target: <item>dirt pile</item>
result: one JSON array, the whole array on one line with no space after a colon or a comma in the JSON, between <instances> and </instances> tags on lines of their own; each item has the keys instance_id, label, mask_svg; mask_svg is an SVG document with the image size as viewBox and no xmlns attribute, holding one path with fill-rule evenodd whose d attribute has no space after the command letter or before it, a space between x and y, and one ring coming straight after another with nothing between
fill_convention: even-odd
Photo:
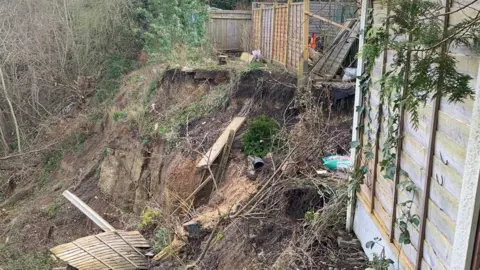
<instances>
[{"instance_id":1,"label":"dirt pile","mask_svg":"<svg viewBox=\"0 0 480 270\"><path fill-rule=\"evenodd\" d=\"M319 99L310 107L297 103L296 78L287 73L258 70L240 73L230 70L165 69L161 66L151 66L132 73L124 79L122 89L107 109L93 120L86 107L70 120L48 124L47 132L40 133L44 142L56 146L29 155L10 159L0 165L1 176L10 178L8 188L1 187L0 238L0 250L9 256L21 249L27 256L99 231L88 219L61 197L61 191L69 189L88 204L116 228L129 230L140 229L159 252L157 234L159 229L167 231L168 240L183 243L174 256L152 265L152 269L170 269L183 267L203 255L197 266L206 269L263 269L273 265L287 249L296 251L298 234L310 226L304 219L310 212L315 213L335 202L341 204L336 194L319 194L321 181L313 172L321 166L320 157L327 153L348 148L350 117L332 115ZM196 168L196 164L235 116L245 116L250 119L264 114L274 119L282 126L287 144L266 165L256 182L246 178L246 158L241 149L240 139L246 127L241 128L236 134L224 180L202 196L199 204L184 200L201 184L203 176ZM188 236L178 227L188 221L200 224L203 233L194 237ZM294 144L297 150L290 158L290 169L278 173L285 154ZM155 212L156 221L148 220L145 209ZM260 191L259 199L248 206L248 201ZM311 247L324 244L317 241L324 235L312 241ZM339 221L328 230L340 230ZM271 177L273 181L266 189L262 189ZM238 217L233 220L227 217L238 212ZM0 266L8 260L0 255ZM17 260L26 260L16 255L11 255ZM289 261L293 266L299 257ZM343 189L337 180L336 188ZM205 250L210 237L210 247ZM63 138L55 139L61 133ZM326 264L333 265L333 259Z\"/></svg>"}]
</instances>

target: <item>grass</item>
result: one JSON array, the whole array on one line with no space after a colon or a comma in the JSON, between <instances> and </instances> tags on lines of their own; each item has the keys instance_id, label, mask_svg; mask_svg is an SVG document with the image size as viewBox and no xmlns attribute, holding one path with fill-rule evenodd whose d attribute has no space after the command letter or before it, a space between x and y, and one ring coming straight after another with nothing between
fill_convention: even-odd
<instances>
[{"instance_id":1,"label":"grass","mask_svg":"<svg viewBox=\"0 0 480 270\"><path fill-rule=\"evenodd\" d=\"M78 153L82 152L84 148L84 144L87 138L85 134L75 134L75 138L74 153L78 154Z\"/></svg>"},{"instance_id":2,"label":"grass","mask_svg":"<svg viewBox=\"0 0 480 270\"><path fill-rule=\"evenodd\" d=\"M114 122L120 122L126 119L128 114L127 113L126 111L114 111L112 117Z\"/></svg>"},{"instance_id":3,"label":"grass","mask_svg":"<svg viewBox=\"0 0 480 270\"><path fill-rule=\"evenodd\" d=\"M160 80L158 77L150 82L149 86L145 95L143 103L144 107L148 106L149 103L153 95L156 91L157 89L158 83Z\"/></svg>"},{"instance_id":4,"label":"grass","mask_svg":"<svg viewBox=\"0 0 480 270\"><path fill-rule=\"evenodd\" d=\"M117 55L114 55L109 58L106 65L106 69L105 73L98 86L96 90L96 96L97 100L101 103L114 97L114 95L118 92L123 75L136 68L136 64L135 61L121 57Z\"/></svg>"},{"instance_id":5,"label":"grass","mask_svg":"<svg viewBox=\"0 0 480 270\"><path fill-rule=\"evenodd\" d=\"M6 270L10 270L41 269L51 269L54 267L55 263L51 258L47 252L26 252L19 248L10 245L6 245L0 244L0 269Z\"/></svg>"},{"instance_id":6,"label":"grass","mask_svg":"<svg viewBox=\"0 0 480 270\"><path fill-rule=\"evenodd\" d=\"M55 199L53 203L49 205L49 206L46 210L46 214L49 219L50 217L50 219L55 217L63 203L63 201L61 197L57 197L59 198Z\"/></svg>"},{"instance_id":7,"label":"grass","mask_svg":"<svg viewBox=\"0 0 480 270\"><path fill-rule=\"evenodd\" d=\"M219 85L198 101L184 108L175 107L167 114L172 116L161 123L159 123L159 127L157 132L171 142L177 139L180 128L190 122L200 118L225 105L228 100L228 85Z\"/></svg>"},{"instance_id":8,"label":"grass","mask_svg":"<svg viewBox=\"0 0 480 270\"><path fill-rule=\"evenodd\" d=\"M45 159L42 173L40 177L40 186L43 186L49 179L52 173L59 168L61 160L63 159L63 153L60 151L56 150L51 152L45 157Z\"/></svg>"},{"instance_id":9,"label":"grass","mask_svg":"<svg viewBox=\"0 0 480 270\"><path fill-rule=\"evenodd\" d=\"M248 73L254 71L259 70L264 67L266 67L264 66L266 65L261 62L254 61L252 62L248 65L244 71L244 73Z\"/></svg>"}]
</instances>

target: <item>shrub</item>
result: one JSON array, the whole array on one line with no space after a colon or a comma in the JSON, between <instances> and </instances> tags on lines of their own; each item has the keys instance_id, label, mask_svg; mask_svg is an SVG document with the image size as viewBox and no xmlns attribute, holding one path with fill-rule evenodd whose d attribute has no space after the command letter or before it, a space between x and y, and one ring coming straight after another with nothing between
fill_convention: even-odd
<instances>
[{"instance_id":1,"label":"shrub","mask_svg":"<svg viewBox=\"0 0 480 270\"><path fill-rule=\"evenodd\" d=\"M144 210L141 220L140 227L142 228L151 227L157 225L158 219L161 216L160 211L148 208Z\"/></svg>"},{"instance_id":2,"label":"shrub","mask_svg":"<svg viewBox=\"0 0 480 270\"><path fill-rule=\"evenodd\" d=\"M172 49L178 45L184 45L188 48L197 47L203 45L206 39L206 32L205 23L208 18L207 7L201 0L192 0L184 1L174 0L170 1L160 0L150 0L147 6L137 8L137 15L148 23L146 28L141 31L145 31L143 36L144 40L144 48L151 56L155 57L160 56L168 59L171 55Z\"/></svg>"},{"instance_id":3,"label":"shrub","mask_svg":"<svg viewBox=\"0 0 480 270\"><path fill-rule=\"evenodd\" d=\"M265 116L260 116L248 124L248 128L244 135L242 139L242 149L247 155L260 157L264 157L268 152L273 150L278 144L276 137L280 131L280 127L278 123L274 120Z\"/></svg>"},{"instance_id":4,"label":"shrub","mask_svg":"<svg viewBox=\"0 0 480 270\"><path fill-rule=\"evenodd\" d=\"M154 243L153 247L155 251L155 252L159 252L165 248L169 245L168 234L168 233L167 229L163 228L159 228L161 229L157 229L154 236Z\"/></svg>"}]
</instances>

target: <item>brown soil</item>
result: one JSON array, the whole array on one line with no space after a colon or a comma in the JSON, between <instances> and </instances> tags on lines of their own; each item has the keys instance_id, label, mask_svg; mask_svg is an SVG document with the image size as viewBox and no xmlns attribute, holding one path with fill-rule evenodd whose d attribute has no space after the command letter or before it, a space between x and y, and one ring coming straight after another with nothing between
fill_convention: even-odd
<instances>
[{"instance_id":1,"label":"brown soil","mask_svg":"<svg viewBox=\"0 0 480 270\"><path fill-rule=\"evenodd\" d=\"M60 195L64 190L69 189L118 229L137 230L142 212L147 206L172 210L198 186L200 179L195 167L200 153L205 152L215 141L234 116L241 115L251 118L261 115L266 115L275 119L290 130L296 130L300 124L299 109L293 105L297 80L289 74L258 70L242 75L238 81L231 79L231 71L183 71L179 69L168 70L158 81L155 92L148 106L151 110L146 114L154 119L169 118L165 114L171 106L185 107L194 102L211 90L213 86L221 84L231 88L227 104L208 115L192 121L181 128L178 141L173 150L164 138L156 137L144 143L141 130L129 121L113 121L113 113L127 109L131 118L138 116L138 103L151 81L158 78L164 67L149 67L126 76L121 91L99 124L95 124L86 116L88 108L82 108L74 118L46 124L39 134L39 144L46 145L56 142L62 142L62 147L67 147L60 135L65 139L82 133L86 140L77 151L67 151L57 169L41 181L46 159L58 150L55 146L46 151L3 162L0 166L1 177L16 179L15 185L9 185L10 189L0 190L4 197L0 199L0 243L13 243L24 252L42 252L54 246L72 241L101 231L78 210ZM291 193L277 198L290 208L283 208L279 214L261 219L245 219L231 225L227 222L221 224L221 234L215 242L200 265L202 269L265 269L271 267L280 255L288 246L306 211L321 208L325 201L309 191ZM180 254L180 259L192 261L198 256L204 247L206 238L217 222L219 213L227 213L241 206L255 193L273 168L267 167L258 181L247 180L245 155L240 150L240 138L244 128L237 133L232 149L226 175L223 182L217 184L219 189L204 196L202 205L190 211L188 215L177 214L175 222L193 220L200 221L205 232L204 238L191 242L189 247ZM326 147L295 160L297 172L310 166L319 166L319 159ZM328 128L334 134L349 133L349 121ZM173 269L182 265L177 261L161 262L151 269ZM348 148L349 139L342 137L331 146L331 151ZM151 240L152 230L142 230Z\"/></svg>"}]
</instances>

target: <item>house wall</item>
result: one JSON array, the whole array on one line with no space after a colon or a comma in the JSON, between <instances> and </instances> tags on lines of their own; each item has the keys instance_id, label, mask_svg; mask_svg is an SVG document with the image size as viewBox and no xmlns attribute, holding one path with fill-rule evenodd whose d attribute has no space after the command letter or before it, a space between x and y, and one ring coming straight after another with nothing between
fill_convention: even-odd
<instances>
[{"instance_id":1,"label":"house wall","mask_svg":"<svg viewBox=\"0 0 480 270\"><path fill-rule=\"evenodd\" d=\"M370 141L379 148L377 163L374 159L367 161L364 157L360 163L367 165L369 169L358 196L354 226L354 230L362 241L363 246L372 239L367 239L370 234L379 234L387 244L389 251L396 255L393 260L399 259L405 269L415 268L420 244L421 226L425 227L425 236L421 240L423 244L422 260L419 269L450 269L456 236L457 225L465 220L458 220L458 215L462 200L462 189L469 189L462 186L467 164L466 154L470 145L470 136L474 99L468 99L461 103L449 103L446 97L442 97L437 113L433 99L419 110L419 128L412 127L412 116L406 112L401 152L398 155L400 160L399 173L399 182L412 180L417 190L413 194L398 187L393 180L385 178L379 164L382 159L382 146L387 136L386 132L389 111L380 102L380 83L372 83L370 90L371 98L362 104L371 108L370 115L364 118L365 127L360 139L365 146ZM419 227L409 229L413 244L401 246L398 242L400 233L397 220L393 215L394 211L397 218L402 215L400 203L413 199L411 212L420 216L426 211L426 218ZM479 55L464 47L452 47L448 52L458 60L458 71L470 75L473 79L471 83L472 88L476 88L478 73ZM376 60L372 76L373 82L378 82L383 72L387 71L395 55L391 50ZM386 6L375 0L373 4L374 12L373 18L375 26L381 24L386 14ZM457 23L475 10L466 9L470 11L454 13L450 15L450 24ZM357 222L357 220L372 220L377 232L367 233L363 227L364 222ZM428 164L432 164L432 179L426 179ZM438 114L438 126L436 130L432 130L435 114ZM480 9L480 3L476 3L471 7ZM460 8L458 3L453 5L452 10ZM379 117L380 106L384 117ZM434 145L432 139L435 133L436 138ZM428 195L425 191L426 187L430 190ZM375 136L379 131L378 142Z\"/></svg>"}]
</instances>

